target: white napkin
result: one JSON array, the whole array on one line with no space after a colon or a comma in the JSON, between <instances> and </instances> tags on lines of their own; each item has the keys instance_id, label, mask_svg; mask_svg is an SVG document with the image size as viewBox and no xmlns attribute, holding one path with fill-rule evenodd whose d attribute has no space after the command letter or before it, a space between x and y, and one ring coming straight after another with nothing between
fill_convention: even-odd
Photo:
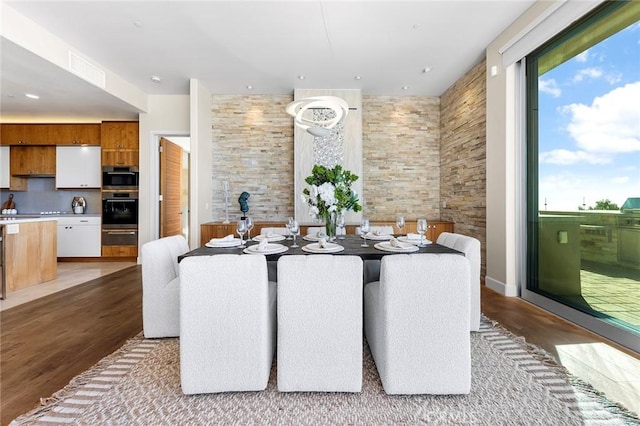
<instances>
[{"instance_id":1,"label":"white napkin","mask_svg":"<svg viewBox=\"0 0 640 426\"><path fill-rule=\"evenodd\" d=\"M390 245L393 247L401 247L401 245L399 241L394 237L392 237L390 241Z\"/></svg>"},{"instance_id":2,"label":"white napkin","mask_svg":"<svg viewBox=\"0 0 640 426\"><path fill-rule=\"evenodd\" d=\"M221 238L213 238L208 242L213 243L227 241L232 241L234 238L233 234L230 234L226 236Z\"/></svg>"},{"instance_id":3,"label":"white napkin","mask_svg":"<svg viewBox=\"0 0 640 426\"><path fill-rule=\"evenodd\" d=\"M263 238L259 243L257 247L257 251L262 251L266 250L269 243L267 238Z\"/></svg>"},{"instance_id":4,"label":"white napkin","mask_svg":"<svg viewBox=\"0 0 640 426\"><path fill-rule=\"evenodd\" d=\"M319 247L322 248L326 248L326 245L327 243L325 238L320 238L318 242Z\"/></svg>"},{"instance_id":5,"label":"white napkin","mask_svg":"<svg viewBox=\"0 0 640 426\"><path fill-rule=\"evenodd\" d=\"M407 233L406 237L407 239L411 239L420 240L421 238L420 234L412 233Z\"/></svg>"}]
</instances>

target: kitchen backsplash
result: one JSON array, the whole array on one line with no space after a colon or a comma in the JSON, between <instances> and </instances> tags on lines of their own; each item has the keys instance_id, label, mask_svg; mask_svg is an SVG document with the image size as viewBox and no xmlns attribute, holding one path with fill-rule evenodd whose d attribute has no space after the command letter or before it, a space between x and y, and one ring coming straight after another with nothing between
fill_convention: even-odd
<instances>
[{"instance_id":1,"label":"kitchen backsplash","mask_svg":"<svg viewBox=\"0 0 640 426\"><path fill-rule=\"evenodd\" d=\"M83 196L87 203L87 208L84 214L100 214L102 209L101 206L102 202L100 189L86 190L75 190L71 189L55 190L55 178L30 178L28 181L28 191L11 191L6 189L0 190L0 204L4 202L8 199L10 192L14 195L13 201L15 202L18 214L31 214L43 212L58 211L62 213L72 213L71 203L74 197L79 196Z\"/></svg>"}]
</instances>

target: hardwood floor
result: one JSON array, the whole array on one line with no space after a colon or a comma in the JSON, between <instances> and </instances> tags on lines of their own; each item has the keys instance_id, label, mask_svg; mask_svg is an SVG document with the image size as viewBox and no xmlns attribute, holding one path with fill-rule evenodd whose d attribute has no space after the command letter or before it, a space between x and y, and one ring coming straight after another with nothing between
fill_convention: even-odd
<instances>
[{"instance_id":1,"label":"hardwood floor","mask_svg":"<svg viewBox=\"0 0 640 426\"><path fill-rule=\"evenodd\" d=\"M134 336L142 330L142 307L141 266L133 266L126 269L3 311L0 315L1 332L0 365L1 378L0 393L0 421L4 426L19 415L30 410L39 403L41 397L47 397L67 384L71 378L88 369L102 358L116 350L128 339Z\"/></svg>"},{"instance_id":2,"label":"hardwood floor","mask_svg":"<svg viewBox=\"0 0 640 426\"><path fill-rule=\"evenodd\" d=\"M41 397L46 397L66 385L71 378L87 369L142 330L141 305L141 266L133 266L124 270L1 312L1 420L3 425L37 405ZM525 337L527 341L542 347L557 358L562 358L561 348L565 345L576 345L588 343L605 344L627 354L631 359L640 360L640 355L620 347L584 329L546 312L525 301L515 298L506 298L483 286L482 291L482 311L490 318L497 321L515 334Z\"/></svg>"}]
</instances>

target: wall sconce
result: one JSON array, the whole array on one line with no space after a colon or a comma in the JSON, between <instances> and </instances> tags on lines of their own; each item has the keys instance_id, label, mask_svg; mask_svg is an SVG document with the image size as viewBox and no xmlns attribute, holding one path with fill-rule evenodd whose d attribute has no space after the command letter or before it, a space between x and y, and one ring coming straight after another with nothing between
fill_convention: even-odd
<instances>
[{"instance_id":1,"label":"wall sconce","mask_svg":"<svg viewBox=\"0 0 640 426\"><path fill-rule=\"evenodd\" d=\"M285 111L294 118L294 124L299 127L305 130L312 135L318 137L328 136L330 132L329 130L339 123L343 118L347 116L349 109L347 102L340 98L332 96L315 96L294 101L288 104ZM315 109L331 109L335 114L333 118L322 120L315 120L311 118L304 117L305 112Z\"/></svg>"}]
</instances>

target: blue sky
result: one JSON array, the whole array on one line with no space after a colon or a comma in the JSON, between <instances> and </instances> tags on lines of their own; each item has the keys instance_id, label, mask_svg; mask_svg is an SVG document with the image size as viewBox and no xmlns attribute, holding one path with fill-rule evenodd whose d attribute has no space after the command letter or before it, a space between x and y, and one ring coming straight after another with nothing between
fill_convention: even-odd
<instances>
[{"instance_id":1,"label":"blue sky","mask_svg":"<svg viewBox=\"0 0 640 426\"><path fill-rule=\"evenodd\" d=\"M640 197L640 22L625 29L539 77L539 208L544 211L546 199L547 210L576 210L585 202L587 207L592 206L599 200L608 199L620 206L629 197Z\"/></svg>"}]
</instances>

